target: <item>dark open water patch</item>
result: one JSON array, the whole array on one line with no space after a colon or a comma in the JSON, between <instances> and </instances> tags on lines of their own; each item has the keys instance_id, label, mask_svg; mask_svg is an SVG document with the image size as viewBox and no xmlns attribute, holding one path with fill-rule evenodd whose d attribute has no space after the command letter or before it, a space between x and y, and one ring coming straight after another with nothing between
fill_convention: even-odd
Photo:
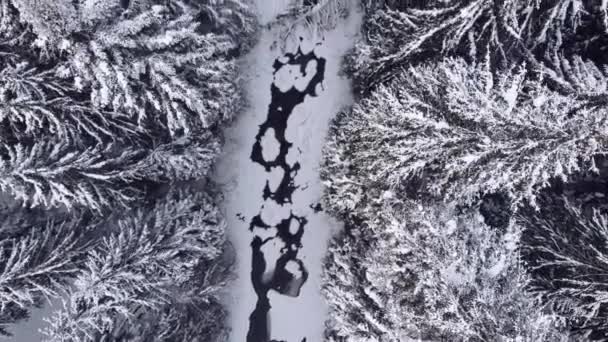
<instances>
[{"instance_id":1,"label":"dark open water patch","mask_svg":"<svg viewBox=\"0 0 608 342\"><path fill-rule=\"evenodd\" d=\"M252 233L255 229L274 230L276 234L263 240L260 236L255 236L251 243L252 256L251 281L257 296L256 306L249 318L250 323L246 342L271 342L268 315L271 305L268 296L269 291L273 290L282 295L298 297L301 289L308 278L308 272L303 262L298 257L298 253L302 246L302 239L308 220L303 216L298 216L290 212L290 216L284 219L273 227L263 221L261 213L251 218L249 229ZM262 191L263 201L271 200L280 205L292 204L292 195L300 186L295 179L301 166L297 161L290 165L287 160L288 153L293 144L287 140L285 135L289 118L296 106L303 103L307 96L317 96L316 89L323 82L325 71L325 59L315 55L314 51L305 54L299 47L296 53L286 53L284 57L275 60L273 65L275 77L280 69L286 66L299 66L299 70L303 77L307 77L307 66L312 62L316 62L316 68L306 87L301 91L293 87L283 93L274 82L271 86L271 102L266 120L260 125L251 151L251 160L263 166L268 174L276 167L282 171L281 181L276 189L271 189L269 179ZM262 151L262 139L269 129L273 129L274 137L279 144L279 154L272 160L265 160ZM274 260L274 266L270 268L262 250L264 244L278 239L282 244L278 259ZM297 268L297 272L288 269L289 264ZM305 336L300 342L306 342ZM271 274L269 278L268 270Z\"/></svg>"},{"instance_id":2,"label":"dark open water patch","mask_svg":"<svg viewBox=\"0 0 608 342\"><path fill-rule=\"evenodd\" d=\"M322 204L320 203L314 203L309 205L309 207L316 213L322 212L323 211Z\"/></svg>"}]
</instances>

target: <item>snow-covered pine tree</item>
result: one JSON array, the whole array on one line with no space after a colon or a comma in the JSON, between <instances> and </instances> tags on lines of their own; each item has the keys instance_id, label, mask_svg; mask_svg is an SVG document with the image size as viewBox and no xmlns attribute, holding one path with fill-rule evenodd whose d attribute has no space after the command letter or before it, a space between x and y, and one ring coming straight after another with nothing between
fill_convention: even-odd
<instances>
[{"instance_id":1,"label":"snow-covered pine tree","mask_svg":"<svg viewBox=\"0 0 608 342\"><path fill-rule=\"evenodd\" d=\"M152 311L159 316L174 301L184 294L186 284L200 285L199 280L208 287L198 288L199 294L209 291L207 299L217 290L218 282L204 282L204 279L192 279L198 274L197 269L202 264L209 268L214 266L211 262L221 255L224 243L224 221L209 196L202 193L189 193L171 190L167 195L154 203L118 220L114 227L107 227L110 231L85 258L84 267L80 269L65 301L63 310L56 312L50 320L50 327L45 331L49 341L95 341L110 337L122 323L136 321L141 312Z\"/></svg>"},{"instance_id":2,"label":"snow-covered pine tree","mask_svg":"<svg viewBox=\"0 0 608 342\"><path fill-rule=\"evenodd\" d=\"M7 120L9 127L31 132L45 125L54 134L78 129L94 136L103 135L118 138L144 132L166 140L168 135L183 135L195 129L208 129L220 121L231 118L242 103L239 96L236 57L249 46L254 27L253 16L248 4L236 0L206 1L199 3L178 0L166 2L152 0L127 2L126 8L121 7L122 1L61 1L50 3L24 0L15 1L3 0L3 34L16 52L3 54L1 96L4 105L2 119ZM46 62L37 69L36 64L42 60ZM15 24L19 19L29 25ZM15 127L16 122L24 127ZM117 132L112 128L125 130Z\"/></svg>"},{"instance_id":3,"label":"snow-covered pine tree","mask_svg":"<svg viewBox=\"0 0 608 342\"><path fill-rule=\"evenodd\" d=\"M375 213L332 245L326 264L324 292L330 306L328 337L330 341L342 341L346 338L361 341L449 340L454 341L566 341L567 337L560 330L554 315L524 291L528 278L518 259L518 229L512 225L503 230L497 230L484 224L481 216L476 213L458 214L453 207L423 207L393 198L374 205Z\"/></svg>"},{"instance_id":4,"label":"snow-covered pine tree","mask_svg":"<svg viewBox=\"0 0 608 342\"><path fill-rule=\"evenodd\" d=\"M83 31L73 37L62 47L71 57L66 65L77 88L88 91L93 105L97 108L127 114L140 125L153 132L157 136L165 132L171 136L194 135L202 129L212 128L218 123L232 117L242 103L239 92L236 58L247 46L249 37L254 31L253 17L246 2L231 0L195 2L178 0L166 1L147 0L132 2L117 15L99 20L88 19L92 24L83 25ZM100 4L100 15L106 12L104 2L95 2L95 6L82 8L92 12ZM88 29L94 25L94 30Z\"/></svg>"},{"instance_id":5,"label":"snow-covered pine tree","mask_svg":"<svg viewBox=\"0 0 608 342\"><path fill-rule=\"evenodd\" d=\"M588 99L607 92L605 74L591 63L576 59L569 62L574 92L569 96L543 87L542 75L534 79L527 77L525 66L493 77L486 63L470 65L459 59L447 59L443 61L403 69L393 81L381 86L354 106L353 110L341 114L326 149L325 171L330 205L340 212L354 207L365 195L366 189L378 188L417 197L455 200L464 203L474 203L482 195L503 192L513 199L514 207L524 198L533 201L537 190L546 186L551 178L567 179L576 170L595 169L594 156L607 153L608 144L606 126L608 118L605 106Z\"/></svg>"},{"instance_id":6,"label":"snow-covered pine tree","mask_svg":"<svg viewBox=\"0 0 608 342\"><path fill-rule=\"evenodd\" d=\"M597 203L604 193L585 203L593 214L586 217L579 212L545 218L544 197L535 202L540 189L598 172L607 149L606 115L608 18L606 1L558 0L501 0L433 1L365 0L366 18L363 38L346 64L364 95L352 109L339 114L326 145L322 175L326 187L325 200L328 211L346 221L345 233L333 242L326 262L324 292L331 306L328 340L401 341L412 339L470 341L495 340L566 341L569 337L564 329L575 328L575 338L592 337L605 339L600 321L606 310L600 301L590 299L603 291L600 273L589 277L588 264L600 265L603 249L587 242L592 236L601 245ZM522 213L536 218L514 225L509 216L524 206ZM594 231L568 247L580 227ZM437 206L437 202L455 201L460 213ZM524 233L524 263L519 263L519 231ZM483 216L467 213L480 199ZM408 202L407 197L421 199L422 210ZM547 273L533 267L527 273L525 267L535 264L552 270ZM563 262L579 262L582 254L586 259L566 270ZM564 223L576 220L576 228L567 232Z\"/></svg>"},{"instance_id":7,"label":"snow-covered pine tree","mask_svg":"<svg viewBox=\"0 0 608 342\"><path fill-rule=\"evenodd\" d=\"M132 139L140 132L136 131L137 126L127 120L125 115L92 107L86 94L77 90L71 80L64 79L69 72L58 59L48 59L52 56L45 56L35 44L36 36L28 25L19 22L20 14L7 0L3 0L0 5L2 9L0 31L0 93L0 122L1 142L14 144L16 140L24 144L49 134L66 140L83 141L103 141L124 139L128 137Z\"/></svg>"},{"instance_id":8,"label":"snow-covered pine tree","mask_svg":"<svg viewBox=\"0 0 608 342\"><path fill-rule=\"evenodd\" d=\"M600 210L592 208L584 212L578 201L548 193L539 199L540 209L527 207L519 211L516 222L523 227L522 242L522 258L526 261L531 280L529 290L543 302L551 306L578 340L602 341L608 339L608 325L606 321L608 314L608 302L605 297L608 290L608 216L604 208Z\"/></svg>"},{"instance_id":9,"label":"snow-covered pine tree","mask_svg":"<svg viewBox=\"0 0 608 342\"><path fill-rule=\"evenodd\" d=\"M608 62L602 55L602 48L608 40L608 23L605 18L608 7L607 2L575 0L449 0L417 1L369 0L364 2L369 10L364 28L365 40L357 46L352 69L361 86L365 90L398 75L400 67L415 61L454 54L474 60L491 53L493 65L503 68L514 63L525 61L536 69L546 70L551 77L550 69L558 64L562 54L581 54L603 64Z\"/></svg>"}]
</instances>

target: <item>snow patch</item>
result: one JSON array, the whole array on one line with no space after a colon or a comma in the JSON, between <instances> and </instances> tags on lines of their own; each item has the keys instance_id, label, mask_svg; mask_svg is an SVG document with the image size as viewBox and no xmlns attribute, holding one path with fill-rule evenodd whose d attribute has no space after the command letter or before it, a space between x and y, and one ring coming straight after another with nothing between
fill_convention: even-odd
<instances>
[{"instance_id":1,"label":"snow patch","mask_svg":"<svg viewBox=\"0 0 608 342\"><path fill-rule=\"evenodd\" d=\"M279 142L275 139L275 132L273 128L269 128L265 133L262 139L262 153L265 160L274 160L279 153L280 146Z\"/></svg>"}]
</instances>

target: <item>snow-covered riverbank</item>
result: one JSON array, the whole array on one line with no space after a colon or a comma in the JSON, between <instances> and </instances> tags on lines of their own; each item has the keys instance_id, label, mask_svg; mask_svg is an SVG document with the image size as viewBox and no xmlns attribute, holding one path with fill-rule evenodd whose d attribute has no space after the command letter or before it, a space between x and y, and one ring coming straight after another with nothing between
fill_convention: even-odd
<instances>
[{"instance_id":1,"label":"snow-covered riverbank","mask_svg":"<svg viewBox=\"0 0 608 342\"><path fill-rule=\"evenodd\" d=\"M328 217L316 206L320 200L322 188L318 173L322 147L330 120L342 107L351 104L350 82L338 74L342 56L353 45L361 20L361 13L353 10L335 29L322 35L311 35L303 30L301 47L304 54L314 51L314 55L325 61L322 83L315 88L317 96L305 96L303 103L295 105L287 122L285 137L291 144L286 155L286 162L293 167L297 162L301 167L292 175L295 188L290 200L283 204L272 197L263 198L263 191L268 180L270 190L274 192L284 175L284 170L275 167L267 168L251 160L252 149L261 124L267 120L271 101L271 87L273 83L283 93L293 86L300 90L310 82L318 61L312 61L302 68L295 64L283 65L273 77L275 59L298 50L297 40L287 44L285 51L278 50L276 42L280 35L276 27L262 31L259 43L245 61L249 108L226 133L226 144L223 155L216 168L215 179L225 193L223 207L229 226L229 235L237 254L237 278L231 288L228 306L231 313L228 325L232 328L231 341L244 342L251 324L249 319L258 299L251 280L252 262L252 241L255 236L265 239L276 235L276 229L249 229L252 219L258 215L266 225L273 227L293 215L307 219L296 255L309 274L296 297L292 288L289 295L283 295L275 290L269 290L268 297L271 307L268 317L271 339L298 342L306 338L308 342L321 341L327 309L320 293L322 264L328 241L339 225ZM273 239L261 247L267 267L265 275L271 276L275 262L285 251L284 239ZM274 136L276 130L270 128L259 138L265 160L273 160L280 152L280 144ZM272 15L279 12L270 1L266 10L260 12L260 20L267 22ZM295 275L302 272L292 265L286 268ZM291 222L295 229L297 219ZM285 64L287 59L278 59Z\"/></svg>"}]
</instances>

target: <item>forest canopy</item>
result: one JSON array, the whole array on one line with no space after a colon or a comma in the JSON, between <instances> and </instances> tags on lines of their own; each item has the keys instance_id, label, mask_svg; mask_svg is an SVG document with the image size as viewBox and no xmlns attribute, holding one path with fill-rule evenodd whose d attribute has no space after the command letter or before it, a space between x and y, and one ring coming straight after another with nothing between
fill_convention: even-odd
<instances>
[{"instance_id":1,"label":"forest canopy","mask_svg":"<svg viewBox=\"0 0 608 342\"><path fill-rule=\"evenodd\" d=\"M367 1L362 1L366 12L362 37L345 62L345 69L354 77L358 98L355 104L337 115L325 146L322 176L325 186L324 201L331 214L345 221L345 231L334 239L325 262L324 292L331 308L325 337L330 341L394 341L419 340L440 341L602 341L608 339L607 306L603 299L608 281L605 265L606 215L607 92L608 4L599 1L561 0L500 1L488 0L446 1Z\"/></svg>"}]
</instances>

